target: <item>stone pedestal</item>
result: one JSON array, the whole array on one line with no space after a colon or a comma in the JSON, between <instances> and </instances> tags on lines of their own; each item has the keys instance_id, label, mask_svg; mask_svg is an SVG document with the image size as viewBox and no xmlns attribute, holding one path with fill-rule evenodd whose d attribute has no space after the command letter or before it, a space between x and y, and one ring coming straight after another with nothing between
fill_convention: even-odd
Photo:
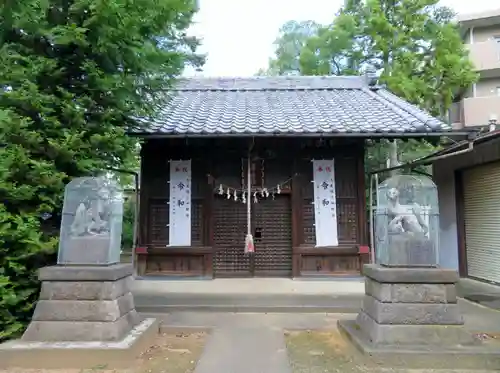
<instances>
[{"instance_id":1,"label":"stone pedestal","mask_svg":"<svg viewBox=\"0 0 500 373\"><path fill-rule=\"evenodd\" d=\"M474 345L478 342L463 328L464 322L457 303L456 284L460 280L456 271L433 268L390 268L371 264L364 266L365 284L365 295L362 308L355 321L348 321L339 322L340 327L360 343L373 347L382 346L419 347L433 347Z\"/></svg>"},{"instance_id":2,"label":"stone pedestal","mask_svg":"<svg viewBox=\"0 0 500 373\"><path fill-rule=\"evenodd\" d=\"M118 341L122 339L137 325L142 321L135 309L134 300L130 290L133 270L131 264L118 264L109 266L57 266L42 268L38 276L42 282L41 294L33 315L32 321L22 337L22 341L99 341L103 342Z\"/></svg>"},{"instance_id":3,"label":"stone pedestal","mask_svg":"<svg viewBox=\"0 0 500 373\"><path fill-rule=\"evenodd\" d=\"M92 369L98 366L105 366L109 369L129 368L136 356L152 345L159 332L159 325L156 319L142 319L135 310L134 300L130 290L132 279L132 264L116 264L108 266L54 266L41 269L39 275L42 285L41 293L31 322L21 339L9 341L0 345L0 369L14 368L37 369Z\"/></svg>"}]
</instances>

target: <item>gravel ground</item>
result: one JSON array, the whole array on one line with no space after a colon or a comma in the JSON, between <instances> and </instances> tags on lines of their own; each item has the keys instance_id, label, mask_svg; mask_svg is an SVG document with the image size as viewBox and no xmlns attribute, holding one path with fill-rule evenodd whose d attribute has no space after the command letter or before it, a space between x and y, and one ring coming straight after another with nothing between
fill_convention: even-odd
<instances>
[{"instance_id":1,"label":"gravel ground","mask_svg":"<svg viewBox=\"0 0 500 373\"><path fill-rule=\"evenodd\" d=\"M55 370L33 369L18 369L0 370L0 373L192 373L203 350L206 339L206 333L180 333L172 334L159 334L155 344L136 359L135 364L128 369L124 370L117 370L109 369L105 366L101 366L90 369L81 370L79 369L61 369Z\"/></svg>"},{"instance_id":2,"label":"gravel ground","mask_svg":"<svg viewBox=\"0 0 500 373\"><path fill-rule=\"evenodd\" d=\"M388 359L382 359L362 354L357 350L337 331L293 331L285 332L285 336L288 352L293 373L356 373L367 372L376 373L380 372L401 373L467 373L500 372L500 361L496 360L487 361L483 359L478 364L478 359L469 358L444 359L437 357L395 357Z\"/></svg>"}]
</instances>

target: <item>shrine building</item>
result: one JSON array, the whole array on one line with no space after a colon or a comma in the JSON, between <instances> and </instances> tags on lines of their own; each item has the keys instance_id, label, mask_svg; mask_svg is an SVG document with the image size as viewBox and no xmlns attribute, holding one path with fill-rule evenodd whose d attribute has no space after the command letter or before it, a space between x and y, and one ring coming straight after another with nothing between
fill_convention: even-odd
<instances>
[{"instance_id":1,"label":"shrine building","mask_svg":"<svg viewBox=\"0 0 500 373\"><path fill-rule=\"evenodd\" d=\"M403 138L420 139L447 135L466 136L444 123L375 84L375 80L366 76L346 77L295 77L193 78L179 80L171 91L172 99L145 128L133 133L143 141L141 153L140 202L137 269L140 276L186 276L207 278L269 276L291 277L356 275L369 259L369 233L364 160L367 140ZM249 248L248 233L254 239Z\"/></svg>"}]
</instances>

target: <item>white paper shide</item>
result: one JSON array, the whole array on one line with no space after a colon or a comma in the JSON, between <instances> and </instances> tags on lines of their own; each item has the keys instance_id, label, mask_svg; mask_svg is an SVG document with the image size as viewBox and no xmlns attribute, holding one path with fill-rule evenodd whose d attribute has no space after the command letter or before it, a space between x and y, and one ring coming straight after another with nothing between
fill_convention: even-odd
<instances>
[{"instance_id":1,"label":"white paper shide","mask_svg":"<svg viewBox=\"0 0 500 373\"><path fill-rule=\"evenodd\" d=\"M335 181L334 159L330 160L313 160L314 207L315 219L316 247L334 246L338 246L338 237L337 214L336 202Z\"/></svg>"},{"instance_id":2,"label":"white paper shide","mask_svg":"<svg viewBox=\"0 0 500 373\"><path fill-rule=\"evenodd\" d=\"M170 188L169 209L169 246L191 246L191 160L172 161L170 163L170 180L169 184Z\"/></svg>"}]
</instances>

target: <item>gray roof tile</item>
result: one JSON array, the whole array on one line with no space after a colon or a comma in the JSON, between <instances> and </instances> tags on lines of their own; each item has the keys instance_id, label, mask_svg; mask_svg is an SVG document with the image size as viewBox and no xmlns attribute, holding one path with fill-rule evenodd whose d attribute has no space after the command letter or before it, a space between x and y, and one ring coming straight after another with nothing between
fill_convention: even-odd
<instances>
[{"instance_id":1,"label":"gray roof tile","mask_svg":"<svg viewBox=\"0 0 500 373\"><path fill-rule=\"evenodd\" d=\"M369 86L366 77L298 77L212 78L193 78L181 80L169 93L171 98L167 105L161 109L155 118L147 121L147 126L138 133L145 134L185 135L250 134L282 134L307 133L311 134L332 133L372 134L377 133L411 133L450 132L452 127L383 89Z\"/></svg>"}]
</instances>

